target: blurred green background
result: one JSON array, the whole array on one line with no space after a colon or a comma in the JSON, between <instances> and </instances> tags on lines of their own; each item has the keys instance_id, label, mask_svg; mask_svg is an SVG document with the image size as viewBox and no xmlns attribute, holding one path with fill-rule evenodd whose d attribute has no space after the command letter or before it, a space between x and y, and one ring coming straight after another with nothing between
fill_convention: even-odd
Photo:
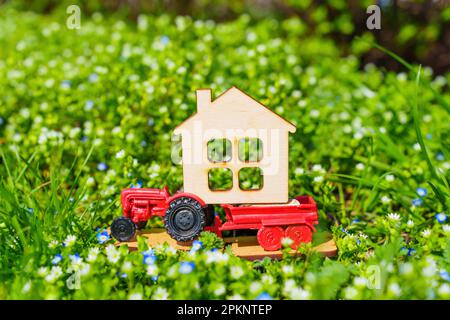
<instances>
[{"instance_id":1,"label":"blurred green background","mask_svg":"<svg viewBox=\"0 0 450 320\"><path fill-rule=\"evenodd\" d=\"M42 0L38 1L16 0L8 1L2 0L0 3L8 3L20 10L29 10L46 14L56 11L64 12L71 3L79 5L84 16L91 16L95 11L114 15L128 21L137 21L139 14L159 15L166 14L173 16L190 16L194 19L209 19L220 22L233 20L245 13L255 22L274 17L284 25L295 25L296 34L300 37L309 35L325 36L334 40L338 45L342 55L351 53L360 55L363 63L371 62L392 70L401 70L400 64L375 49L362 45L355 40L355 36L360 36L374 41L396 53L407 61L420 63L432 67L436 74L443 74L450 69L450 0L380 0L376 1L366 0L332 0L328 1L298 0L180 0L95 0L91 1L55 0ZM381 8L381 30L367 30L366 21L369 15L366 11L367 7L375 4Z\"/></svg>"}]
</instances>

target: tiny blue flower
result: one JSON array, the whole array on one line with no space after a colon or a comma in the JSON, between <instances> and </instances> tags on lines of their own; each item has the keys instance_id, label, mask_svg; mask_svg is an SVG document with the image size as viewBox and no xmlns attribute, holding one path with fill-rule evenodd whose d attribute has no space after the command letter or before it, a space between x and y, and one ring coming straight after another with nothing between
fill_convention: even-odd
<instances>
[{"instance_id":1,"label":"tiny blue flower","mask_svg":"<svg viewBox=\"0 0 450 320\"><path fill-rule=\"evenodd\" d=\"M260 293L256 299L257 300L273 300L273 298L266 292L262 292L261 295Z\"/></svg>"},{"instance_id":2,"label":"tiny blue flower","mask_svg":"<svg viewBox=\"0 0 450 320\"><path fill-rule=\"evenodd\" d=\"M427 133L429 134L426 134L426 138L429 140L433 139L432 138L432 134L431 133Z\"/></svg>"},{"instance_id":3,"label":"tiny blue flower","mask_svg":"<svg viewBox=\"0 0 450 320\"><path fill-rule=\"evenodd\" d=\"M362 243L361 242L360 239L356 239L358 240L356 241L358 245Z\"/></svg>"},{"instance_id":4,"label":"tiny blue flower","mask_svg":"<svg viewBox=\"0 0 450 320\"><path fill-rule=\"evenodd\" d=\"M217 252L219 250L216 248L214 248L209 251L213 252Z\"/></svg>"},{"instance_id":5,"label":"tiny blue flower","mask_svg":"<svg viewBox=\"0 0 450 320\"><path fill-rule=\"evenodd\" d=\"M148 127L149 126L153 126L155 122L153 118L149 118L147 122Z\"/></svg>"},{"instance_id":6,"label":"tiny blue flower","mask_svg":"<svg viewBox=\"0 0 450 320\"><path fill-rule=\"evenodd\" d=\"M105 163L101 162L97 165L97 169L100 171L105 171L108 167Z\"/></svg>"},{"instance_id":7,"label":"tiny blue flower","mask_svg":"<svg viewBox=\"0 0 450 320\"><path fill-rule=\"evenodd\" d=\"M131 188L142 188L143 184L141 180L138 180L136 184L131 184Z\"/></svg>"},{"instance_id":8,"label":"tiny blue flower","mask_svg":"<svg viewBox=\"0 0 450 320\"><path fill-rule=\"evenodd\" d=\"M445 271L440 271L439 274L441 277L442 278L447 281L450 281L450 277L448 272L444 270Z\"/></svg>"},{"instance_id":9,"label":"tiny blue flower","mask_svg":"<svg viewBox=\"0 0 450 320\"><path fill-rule=\"evenodd\" d=\"M408 248L408 252L407 255L410 256L415 254L416 252L416 250L412 248Z\"/></svg>"},{"instance_id":10,"label":"tiny blue flower","mask_svg":"<svg viewBox=\"0 0 450 320\"><path fill-rule=\"evenodd\" d=\"M33 213L34 211L34 209L33 208L29 208L27 209L29 213Z\"/></svg>"},{"instance_id":11,"label":"tiny blue flower","mask_svg":"<svg viewBox=\"0 0 450 320\"><path fill-rule=\"evenodd\" d=\"M127 278L127 274L125 273L123 273L117 272L117 275L121 278Z\"/></svg>"},{"instance_id":12,"label":"tiny blue flower","mask_svg":"<svg viewBox=\"0 0 450 320\"><path fill-rule=\"evenodd\" d=\"M0 126L4 124L4 120L1 116L0 119Z\"/></svg>"},{"instance_id":13,"label":"tiny blue flower","mask_svg":"<svg viewBox=\"0 0 450 320\"><path fill-rule=\"evenodd\" d=\"M170 38L169 37L164 35L165 36L161 36L160 38L160 42L165 45L170 42Z\"/></svg>"},{"instance_id":14,"label":"tiny blue flower","mask_svg":"<svg viewBox=\"0 0 450 320\"><path fill-rule=\"evenodd\" d=\"M110 236L106 230L102 230L104 231L97 233L97 235L96 236L99 244L102 244L106 242L110 239Z\"/></svg>"},{"instance_id":15,"label":"tiny blue flower","mask_svg":"<svg viewBox=\"0 0 450 320\"><path fill-rule=\"evenodd\" d=\"M427 190L424 188L420 187L416 189L417 194L421 197L425 197L427 194Z\"/></svg>"},{"instance_id":16,"label":"tiny blue flower","mask_svg":"<svg viewBox=\"0 0 450 320\"><path fill-rule=\"evenodd\" d=\"M94 102L91 100L87 100L85 103L85 110L88 111L92 110L93 106L94 106Z\"/></svg>"},{"instance_id":17,"label":"tiny blue flower","mask_svg":"<svg viewBox=\"0 0 450 320\"><path fill-rule=\"evenodd\" d=\"M144 140L143 139L140 143L141 147L146 147L147 146L147 142Z\"/></svg>"},{"instance_id":18,"label":"tiny blue flower","mask_svg":"<svg viewBox=\"0 0 450 320\"><path fill-rule=\"evenodd\" d=\"M156 252L152 249L149 249L140 253L145 256L146 255L154 255L155 253Z\"/></svg>"},{"instance_id":19,"label":"tiny blue flower","mask_svg":"<svg viewBox=\"0 0 450 320\"><path fill-rule=\"evenodd\" d=\"M202 248L203 244L202 241L196 240L194 240L192 244L192 249L193 251L197 251Z\"/></svg>"},{"instance_id":20,"label":"tiny blue flower","mask_svg":"<svg viewBox=\"0 0 450 320\"><path fill-rule=\"evenodd\" d=\"M65 89L69 89L71 86L71 81L69 80L63 80L61 83L61 87Z\"/></svg>"},{"instance_id":21,"label":"tiny blue flower","mask_svg":"<svg viewBox=\"0 0 450 320\"><path fill-rule=\"evenodd\" d=\"M435 217L438 222L441 223L445 222L447 219L447 215L446 217L445 213L442 212L442 213L435 214L437 215Z\"/></svg>"},{"instance_id":22,"label":"tiny blue flower","mask_svg":"<svg viewBox=\"0 0 450 320\"><path fill-rule=\"evenodd\" d=\"M84 136L79 140L83 143L85 143L88 139L88 137L86 136Z\"/></svg>"},{"instance_id":23,"label":"tiny blue flower","mask_svg":"<svg viewBox=\"0 0 450 320\"><path fill-rule=\"evenodd\" d=\"M155 255L144 255L143 260L144 264L148 265L152 265L156 262L156 258L157 259Z\"/></svg>"},{"instance_id":24,"label":"tiny blue flower","mask_svg":"<svg viewBox=\"0 0 450 320\"><path fill-rule=\"evenodd\" d=\"M91 75L90 73L88 80L89 78L89 82L93 83L98 81L98 77L99 78L97 74L96 73L92 73Z\"/></svg>"},{"instance_id":25,"label":"tiny blue flower","mask_svg":"<svg viewBox=\"0 0 450 320\"><path fill-rule=\"evenodd\" d=\"M158 280L159 276L157 275L155 276L153 276L151 277L152 281L156 282Z\"/></svg>"},{"instance_id":26,"label":"tiny blue flower","mask_svg":"<svg viewBox=\"0 0 450 320\"><path fill-rule=\"evenodd\" d=\"M391 4L391 0L378 0L378 5L383 8L389 7Z\"/></svg>"},{"instance_id":27,"label":"tiny blue flower","mask_svg":"<svg viewBox=\"0 0 450 320\"><path fill-rule=\"evenodd\" d=\"M341 230L343 233L348 234L347 230L343 227L342 226Z\"/></svg>"},{"instance_id":28,"label":"tiny blue flower","mask_svg":"<svg viewBox=\"0 0 450 320\"><path fill-rule=\"evenodd\" d=\"M143 263L147 265L151 265L154 264L157 258L153 249L149 249L146 251L140 253L143 255Z\"/></svg>"},{"instance_id":29,"label":"tiny blue flower","mask_svg":"<svg viewBox=\"0 0 450 320\"><path fill-rule=\"evenodd\" d=\"M442 152L438 152L436 155L436 159L439 161L443 161L445 158L444 154Z\"/></svg>"},{"instance_id":30,"label":"tiny blue flower","mask_svg":"<svg viewBox=\"0 0 450 320\"><path fill-rule=\"evenodd\" d=\"M62 259L62 255L60 254L56 254L54 258L53 258L51 262L52 262L53 265L55 265L59 263Z\"/></svg>"},{"instance_id":31,"label":"tiny blue flower","mask_svg":"<svg viewBox=\"0 0 450 320\"><path fill-rule=\"evenodd\" d=\"M359 219L355 219L351 221L352 224L360 222L360 220Z\"/></svg>"},{"instance_id":32,"label":"tiny blue flower","mask_svg":"<svg viewBox=\"0 0 450 320\"><path fill-rule=\"evenodd\" d=\"M73 197L71 197L71 199L70 197L68 201L70 202L74 202L75 201Z\"/></svg>"},{"instance_id":33,"label":"tiny blue flower","mask_svg":"<svg viewBox=\"0 0 450 320\"><path fill-rule=\"evenodd\" d=\"M412 200L412 205L418 207L416 206L421 206L423 204L423 200L421 198L417 198Z\"/></svg>"},{"instance_id":34,"label":"tiny blue flower","mask_svg":"<svg viewBox=\"0 0 450 320\"><path fill-rule=\"evenodd\" d=\"M194 262L181 262L180 265L179 272L182 274L188 274L192 272L195 266Z\"/></svg>"}]
</instances>

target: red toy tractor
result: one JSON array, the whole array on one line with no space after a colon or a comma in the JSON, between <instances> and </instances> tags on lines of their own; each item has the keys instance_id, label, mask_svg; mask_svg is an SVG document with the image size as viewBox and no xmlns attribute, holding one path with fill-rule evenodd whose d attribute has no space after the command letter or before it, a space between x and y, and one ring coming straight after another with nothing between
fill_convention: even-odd
<instances>
[{"instance_id":1,"label":"red toy tractor","mask_svg":"<svg viewBox=\"0 0 450 320\"><path fill-rule=\"evenodd\" d=\"M293 240L292 248L296 248L300 243L312 241L312 232L315 231L314 225L318 223L317 205L311 196L300 196L285 204L234 205L228 204L221 205L225 212L227 221L223 223L215 213L212 205L206 203L196 195L183 192L178 192L171 196L166 187L162 189L140 189L132 188L123 190L121 194L121 200L123 211L123 216L115 219L111 227L111 233L118 241L129 241L135 234L136 230L145 225L146 221L154 216L160 216L164 218L164 222L167 233L174 239L180 242L186 242L194 239L204 230L211 231L222 237L222 231L228 230L249 229L258 230L257 237L259 243L266 251L274 251L280 249L282 238L288 237Z\"/></svg>"}]
</instances>

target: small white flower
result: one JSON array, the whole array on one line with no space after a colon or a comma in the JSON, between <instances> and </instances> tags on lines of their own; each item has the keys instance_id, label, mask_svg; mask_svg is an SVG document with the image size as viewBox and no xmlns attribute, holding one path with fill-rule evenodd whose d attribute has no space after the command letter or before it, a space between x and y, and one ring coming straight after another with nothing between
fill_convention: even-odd
<instances>
[{"instance_id":1,"label":"small white flower","mask_svg":"<svg viewBox=\"0 0 450 320\"><path fill-rule=\"evenodd\" d=\"M137 292L138 293L131 293L128 298L128 300L142 300L143 297L141 293Z\"/></svg>"},{"instance_id":2,"label":"small white flower","mask_svg":"<svg viewBox=\"0 0 450 320\"><path fill-rule=\"evenodd\" d=\"M158 274L159 269L155 264L151 264L147 266L147 273L148 275L154 277L152 276L157 276Z\"/></svg>"},{"instance_id":3,"label":"small white flower","mask_svg":"<svg viewBox=\"0 0 450 320\"><path fill-rule=\"evenodd\" d=\"M424 238L428 238L431 234L431 230L430 229L426 229L421 232L421 233Z\"/></svg>"},{"instance_id":4,"label":"small white flower","mask_svg":"<svg viewBox=\"0 0 450 320\"><path fill-rule=\"evenodd\" d=\"M125 150L124 149L120 150L120 151L116 153L116 158L119 159L123 159L125 156Z\"/></svg>"},{"instance_id":5,"label":"small white flower","mask_svg":"<svg viewBox=\"0 0 450 320\"><path fill-rule=\"evenodd\" d=\"M28 293L31 289L31 281L27 281L24 285L22 289L22 293Z\"/></svg>"},{"instance_id":6,"label":"small white flower","mask_svg":"<svg viewBox=\"0 0 450 320\"><path fill-rule=\"evenodd\" d=\"M356 165L356 169L360 171L364 170L365 169L365 165L363 163L359 163Z\"/></svg>"},{"instance_id":7,"label":"small white flower","mask_svg":"<svg viewBox=\"0 0 450 320\"><path fill-rule=\"evenodd\" d=\"M294 241L291 238L287 237L283 237L281 241L282 246L284 247L288 247L293 244Z\"/></svg>"},{"instance_id":8,"label":"small white flower","mask_svg":"<svg viewBox=\"0 0 450 320\"><path fill-rule=\"evenodd\" d=\"M401 290L400 286L397 283L393 282L395 283L391 283L388 288L388 291L392 294L397 297L401 295Z\"/></svg>"},{"instance_id":9,"label":"small white flower","mask_svg":"<svg viewBox=\"0 0 450 320\"><path fill-rule=\"evenodd\" d=\"M165 288L161 287L158 287L155 291L152 297L156 300L167 300L168 298L168 292Z\"/></svg>"},{"instance_id":10,"label":"small white flower","mask_svg":"<svg viewBox=\"0 0 450 320\"><path fill-rule=\"evenodd\" d=\"M263 283L267 285L269 285L273 284L274 280L275 279L271 276L266 274L261 277L262 284Z\"/></svg>"},{"instance_id":11,"label":"small white flower","mask_svg":"<svg viewBox=\"0 0 450 320\"><path fill-rule=\"evenodd\" d=\"M450 286L446 283L442 284L438 289L438 294L442 296L443 296L447 297L446 296L450 295Z\"/></svg>"},{"instance_id":12,"label":"small white flower","mask_svg":"<svg viewBox=\"0 0 450 320\"><path fill-rule=\"evenodd\" d=\"M60 266L53 266L49 273L45 278L46 281L49 282L53 282L59 278L63 274L62 270Z\"/></svg>"},{"instance_id":13,"label":"small white flower","mask_svg":"<svg viewBox=\"0 0 450 320\"><path fill-rule=\"evenodd\" d=\"M120 253L114 245L110 244L105 249L107 257L107 258L110 262L114 264L118 262L120 258Z\"/></svg>"},{"instance_id":14,"label":"small white flower","mask_svg":"<svg viewBox=\"0 0 450 320\"><path fill-rule=\"evenodd\" d=\"M125 261L122 266L121 270L124 272L128 272L132 270L132 263L129 261Z\"/></svg>"},{"instance_id":15,"label":"small white flower","mask_svg":"<svg viewBox=\"0 0 450 320\"><path fill-rule=\"evenodd\" d=\"M294 273L294 269L292 265L286 265L282 266L282 272L286 275L292 275Z\"/></svg>"},{"instance_id":16,"label":"small white flower","mask_svg":"<svg viewBox=\"0 0 450 320\"><path fill-rule=\"evenodd\" d=\"M215 290L214 289L214 294L215 296L219 296L223 295L226 291L226 289L224 285L223 284L219 284Z\"/></svg>"},{"instance_id":17,"label":"small white flower","mask_svg":"<svg viewBox=\"0 0 450 320\"><path fill-rule=\"evenodd\" d=\"M325 172L325 171L321 165L320 164L316 164L312 166L312 171L315 172Z\"/></svg>"},{"instance_id":18,"label":"small white flower","mask_svg":"<svg viewBox=\"0 0 450 320\"><path fill-rule=\"evenodd\" d=\"M68 235L64 241L64 245L68 247L69 246L73 245L74 244L76 240L76 236L72 235Z\"/></svg>"},{"instance_id":19,"label":"small white flower","mask_svg":"<svg viewBox=\"0 0 450 320\"><path fill-rule=\"evenodd\" d=\"M345 298L350 300L355 299L358 294L358 293L357 289L351 286L346 288L345 287L344 294Z\"/></svg>"},{"instance_id":20,"label":"small white flower","mask_svg":"<svg viewBox=\"0 0 450 320\"><path fill-rule=\"evenodd\" d=\"M411 263L407 262L405 263L404 263L399 266L399 270L400 274L404 275L408 275L413 273L414 269L413 265Z\"/></svg>"},{"instance_id":21,"label":"small white flower","mask_svg":"<svg viewBox=\"0 0 450 320\"><path fill-rule=\"evenodd\" d=\"M385 176L385 180L389 182L391 182L395 180L395 176L391 174L389 174Z\"/></svg>"},{"instance_id":22,"label":"small white flower","mask_svg":"<svg viewBox=\"0 0 450 320\"><path fill-rule=\"evenodd\" d=\"M318 183L322 182L324 178L322 177L324 176L316 176L318 177L314 177L313 181L317 183Z\"/></svg>"},{"instance_id":23,"label":"small white flower","mask_svg":"<svg viewBox=\"0 0 450 320\"><path fill-rule=\"evenodd\" d=\"M303 175L304 173L304 169L302 168L296 168L295 171L295 175Z\"/></svg>"},{"instance_id":24,"label":"small white flower","mask_svg":"<svg viewBox=\"0 0 450 320\"><path fill-rule=\"evenodd\" d=\"M243 276L244 272L241 267L237 266L232 266L230 269L231 277L234 279L238 279Z\"/></svg>"},{"instance_id":25,"label":"small white flower","mask_svg":"<svg viewBox=\"0 0 450 320\"><path fill-rule=\"evenodd\" d=\"M400 220L400 215L397 213L389 213L387 216L390 221L397 222Z\"/></svg>"},{"instance_id":26,"label":"small white flower","mask_svg":"<svg viewBox=\"0 0 450 320\"><path fill-rule=\"evenodd\" d=\"M249 289L251 293L257 293L263 289L261 288L263 288L261 283L257 281L254 281L250 284Z\"/></svg>"},{"instance_id":27,"label":"small white flower","mask_svg":"<svg viewBox=\"0 0 450 320\"><path fill-rule=\"evenodd\" d=\"M363 277L355 277L353 281L355 286L358 287L365 287L367 284L367 279Z\"/></svg>"},{"instance_id":28,"label":"small white flower","mask_svg":"<svg viewBox=\"0 0 450 320\"><path fill-rule=\"evenodd\" d=\"M37 272L38 276L44 277L45 276L48 274L48 268L46 267L40 267Z\"/></svg>"},{"instance_id":29,"label":"small white flower","mask_svg":"<svg viewBox=\"0 0 450 320\"><path fill-rule=\"evenodd\" d=\"M297 300L305 300L309 299L310 295L310 293L302 288L296 287L291 290L289 295L290 299Z\"/></svg>"},{"instance_id":30,"label":"small white flower","mask_svg":"<svg viewBox=\"0 0 450 320\"><path fill-rule=\"evenodd\" d=\"M80 267L79 269L80 275L83 275L84 276L89 274L90 270L90 264L86 263L83 262Z\"/></svg>"},{"instance_id":31,"label":"small white flower","mask_svg":"<svg viewBox=\"0 0 450 320\"><path fill-rule=\"evenodd\" d=\"M87 260L88 262L92 262L96 261L97 258L100 251L98 247L93 247L89 249Z\"/></svg>"},{"instance_id":32,"label":"small white flower","mask_svg":"<svg viewBox=\"0 0 450 320\"><path fill-rule=\"evenodd\" d=\"M415 143L413 146L413 149L416 151L420 151L421 149L421 147L419 143Z\"/></svg>"},{"instance_id":33,"label":"small white flower","mask_svg":"<svg viewBox=\"0 0 450 320\"><path fill-rule=\"evenodd\" d=\"M177 251L176 250L176 249L171 246L167 246L165 249L165 253L170 256L173 255L175 255Z\"/></svg>"},{"instance_id":34,"label":"small white flower","mask_svg":"<svg viewBox=\"0 0 450 320\"><path fill-rule=\"evenodd\" d=\"M314 109L310 111L310 115L312 118L316 118L320 116L320 111L316 109Z\"/></svg>"},{"instance_id":35,"label":"small white flower","mask_svg":"<svg viewBox=\"0 0 450 320\"><path fill-rule=\"evenodd\" d=\"M387 204L391 202L391 200L388 196L384 195L381 199L381 201L383 204Z\"/></svg>"},{"instance_id":36,"label":"small white flower","mask_svg":"<svg viewBox=\"0 0 450 320\"><path fill-rule=\"evenodd\" d=\"M358 236L363 239L367 239L369 237L367 235L361 232L359 232Z\"/></svg>"},{"instance_id":37,"label":"small white flower","mask_svg":"<svg viewBox=\"0 0 450 320\"><path fill-rule=\"evenodd\" d=\"M53 240L49 242L48 247L51 248L56 248L59 244L59 242L55 240Z\"/></svg>"},{"instance_id":38,"label":"small white flower","mask_svg":"<svg viewBox=\"0 0 450 320\"><path fill-rule=\"evenodd\" d=\"M284 282L283 291L283 292L285 295L289 295L290 293L296 286L295 280L291 279L289 279Z\"/></svg>"},{"instance_id":39,"label":"small white flower","mask_svg":"<svg viewBox=\"0 0 450 320\"><path fill-rule=\"evenodd\" d=\"M414 225L414 221L412 221L411 219L407 221L407 226L408 228L412 228Z\"/></svg>"},{"instance_id":40,"label":"small white flower","mask_svg":"<svg viewBox=\"0 0 450 320\"><path fill-rule=\"evenodd\" d=\"M447 234L448 235L450 235L450 225L448 224L446 224L442 226L443 232Z\"/></svg>"}]
</instances>

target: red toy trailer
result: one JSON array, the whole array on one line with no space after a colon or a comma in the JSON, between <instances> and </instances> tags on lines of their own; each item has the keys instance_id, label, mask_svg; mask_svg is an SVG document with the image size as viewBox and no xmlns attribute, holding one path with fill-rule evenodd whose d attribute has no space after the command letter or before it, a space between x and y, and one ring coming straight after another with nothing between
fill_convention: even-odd
<instances>
[{"instance_id":1,"label":"red toy trailer","mask_svg":"<svg viewBox=\"0 0 450 320\"><path fill-rule=\"evenodd\" d=\"M259 244L267 251L280 250L282 237L290 237L293 241L292 247L296 248L300 243L312 241L312 232L315 231L314 225L318 223L317 205L311 196L301 196L286 204L233 205L227 204L222 204L226 214L227 221L223 223L214 213L213 206L205 203L202 199L195 195L183 192L179 192L171 197L166 186L164 189L126 189L122 191L121 197L123 216L115 219L111 227L111 234L120 241L128 241L134 236L136 229L142 227L148 219L154 216L164 217L165 227L169 235L177 241L184 242L192 240L204 230L215 232L218 236L222 236L222 231L244 229L258 230L257 237Z\"/></svg>"}]
</instances>

